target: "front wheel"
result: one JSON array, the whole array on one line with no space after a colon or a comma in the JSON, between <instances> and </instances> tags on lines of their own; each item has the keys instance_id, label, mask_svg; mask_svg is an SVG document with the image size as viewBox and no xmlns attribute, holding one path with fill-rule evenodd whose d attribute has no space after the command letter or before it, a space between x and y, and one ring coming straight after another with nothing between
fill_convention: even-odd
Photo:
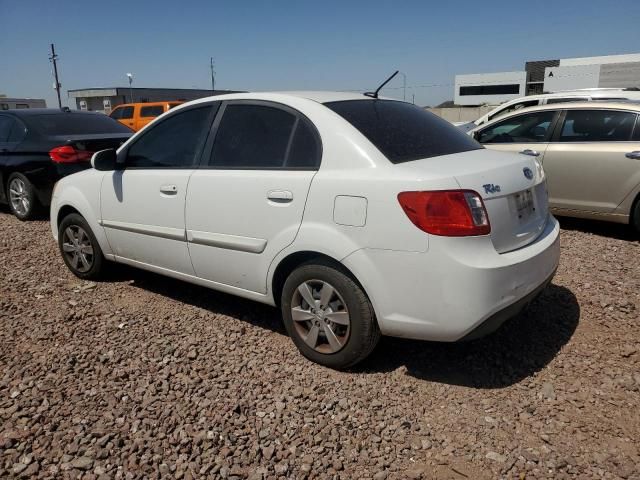
<instances>
[{"instance_id":1,"label":"front wheel","mask_svg":"<svg viewBox=\"0 0 640 480\"><path fill-rule=\"evenodd\" d=\"M631 216L630 223L633 229L634 228L636 233L640 235L640 195L636 200L633 208L631 212Z\"/></svg>"},{"instance_id":2,"label":"front wheel","mask_svg":"<svg viewBox=\"0 0 640 480\"><path fill-rule=\"evenodd\" d=\"M103 272L105 260L100 247L91 229L85 219L81 215L73 213L68 215L61 221L58 232L58 240L59 248L65 263L72 273L78 277L84 279L96 279L100 277Z\"/></svg>"},{"instance_id":3,"label":"front wheel","mask_svg":"<svg viewBox=\"0 0 640 480\"><path fill-rule=\"evenodd\" d=\"M369 355L375 347L380 337L380 333L371 303L363 290L349 275L332 265L319 262L304 264L290 274L283 287L281 305L285 326L294 343L303 355L312 361L331 368L342 369L350 367L361 361Z\"/></svg>"}]
</instances>

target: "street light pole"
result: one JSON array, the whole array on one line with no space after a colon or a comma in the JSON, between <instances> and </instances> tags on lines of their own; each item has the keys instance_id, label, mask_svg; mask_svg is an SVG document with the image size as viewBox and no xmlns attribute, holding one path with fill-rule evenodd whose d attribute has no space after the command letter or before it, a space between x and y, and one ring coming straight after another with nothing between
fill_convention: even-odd
<instances>
[{"instance_id":1,"label":"street light pole","mask_svg":"<svg viewBox=\"0 0 640 480\"><path fill-rule=\"evenodd\" d=\"M214 64L213 57L210 57L210 61L211 79L211 89L213 93L215 90L215 77Z\"/></svg>"},{"instance_id":2,"label":"street light pole","mask_svg":"<svg viewBox=\"0 0 640 480\"><path fill-rule=\"evenodd\" d=\"M132 87L133 75L132 73L127 73L126 75L128 78L130 93L130 103L133 103Z\"/></svg>"},{"instance_id":3,"label":"street light pole","mask_svg":"<svg viewBox=\"0 0 640 480\"><path fill-rule=\"evenodd\" d=\"M403 100L406 101L406 74L400 71L399 73L403 76Z\"/></svg>"},{"instance_id":4,"label":"street light pole","mask_svg":"<svg viewBox=\"0 0 640 480\"><path fill-rule=\"evenodd\" d=\"M61 101L60 91L61 85L59 82L57 67L57 59L58 57L55 52L54 44L50 44L51 52L49 56L49 60L53 63L55 83L54 87L57 93L57 97L58 103L60 109L62 108Z\"/></svg>"}]
</instances>

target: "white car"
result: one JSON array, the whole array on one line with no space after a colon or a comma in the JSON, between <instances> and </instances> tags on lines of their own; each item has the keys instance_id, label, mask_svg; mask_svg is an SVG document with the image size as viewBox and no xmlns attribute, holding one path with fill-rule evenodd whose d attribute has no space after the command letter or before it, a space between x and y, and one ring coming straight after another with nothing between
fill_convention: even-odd
<instances>
[{"instance_id":1,"label":"white car","mask_svg":"<svg viewBox=\"0 0 640 480\"><path fill-rule=\"evenodd\" d=\"M303 92L228 94L194 101L168 111L117 149L98 152L92 158L93 168L60 180L54 190L51 208L51 226L66 265L80 278L95 278L104 270L106 260L127 264L279 307L289 334L304 356L333 368L347 368L368 356L382 335L449 342L474 338L491 331L530 302L549 283L559 262L559 225L548 211L544 171L534 157L488 150L449 123L409 103L347 93Z\"/></svg>"},{"instance_id":2,"label":"white car","mask_svg":"<svg viewBox=\"0 0 640 480\"><path fill-rule=\"evenodd\" d=\"M524 108L542 105L573 102L598 101L610 101L625 100L640 101L640 89L636 88L591 88L589 89L580 89L533 95L522 97L503 103L478 119L472 122L455 122L454 125L466 132L473 130L508 113Z\"/></svg>"}]
</instances>

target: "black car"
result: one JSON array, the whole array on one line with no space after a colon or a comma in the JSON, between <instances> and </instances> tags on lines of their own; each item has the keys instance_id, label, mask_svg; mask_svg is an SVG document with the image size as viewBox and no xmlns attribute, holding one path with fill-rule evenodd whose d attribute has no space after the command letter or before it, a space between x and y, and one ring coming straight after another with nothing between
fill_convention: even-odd
<instances>
[{"instance_id":1,"label":"black car","mask_svg":"<svg viewBox=\"0 0 640 480\"><path fill-rule=\"evenodd\" d=\"M40 210L49 205L53 187L56 181L64 176L89 168L92 154L97 151L109 148L117 148L134 133L129 128L101 113L53 109L22 109L0 111L0 203L8 203L13 214L22 221L31 218Z\"/></svg>"}]
</instances>

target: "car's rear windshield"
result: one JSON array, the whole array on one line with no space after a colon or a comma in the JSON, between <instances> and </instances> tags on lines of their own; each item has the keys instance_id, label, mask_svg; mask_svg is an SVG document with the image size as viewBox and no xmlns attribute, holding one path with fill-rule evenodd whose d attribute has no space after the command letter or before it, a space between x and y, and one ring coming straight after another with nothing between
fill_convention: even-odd
<instances>
[{"instance_id":1,"label":"car's rear windshield","mask_svg":"<svg viewBox=\"0 0 640 480\"><path fill-rule=\"evenodd\" d=\"M369 140L393 163L398 163L479 149L483 148L479 143L445 120L417 106L399 101L373 99L371 100L355 100L331 102L323 104L340 115L355 127Z\"/></svg>"},{"instance_id":2,"label":"car's rear windshield","mask_svg":"<svg viewBox=\"0 0 640 480\"><path fill-rule=\"evenodd\" d=\"M35 128L45 135L71 135L94 134L125 133L131 133L130 129L124 125L106 115L100 114L66 113L62 112L58 113L37 115L30 115L28 118Z\"/></svg>"}]
</instances>

